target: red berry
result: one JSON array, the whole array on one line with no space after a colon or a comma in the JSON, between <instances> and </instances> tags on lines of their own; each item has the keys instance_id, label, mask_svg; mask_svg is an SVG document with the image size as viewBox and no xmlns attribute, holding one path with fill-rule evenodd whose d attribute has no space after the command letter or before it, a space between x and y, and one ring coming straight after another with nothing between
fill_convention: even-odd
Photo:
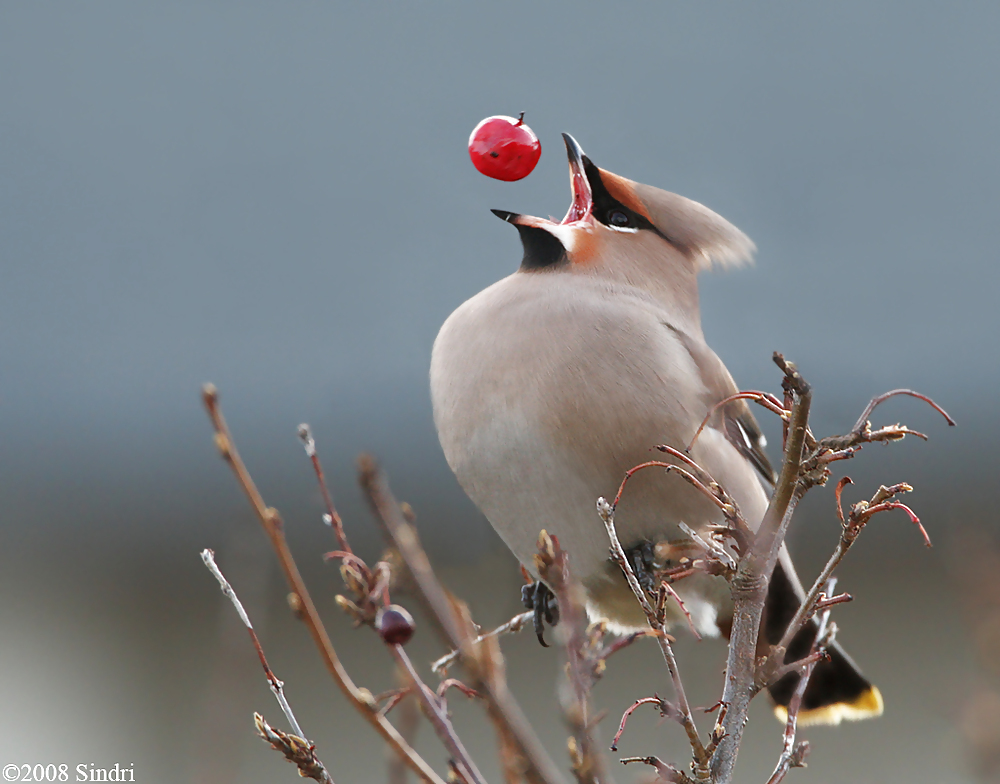
<instances>
[{"instance_id":1,"label":"red berry","mask_svg":"<svg viewBox=\"0 0 1000 784\"><path fill-rule=\"evenodd\" d=\"M537 136L523 121L523 112L518 120L507 116L495 116L484 119L473 130L469 140L469 155L476 169L486 176L505 181L519 180L531 173L540 158L541 146Z\"/></svg>"},{"instance_id":2,"label":"red berry","mask_svg":"<svg viewBox=\"0 0 1000 784\"><path fill-rule=\"evenodd\" d=\"M375 629L382 638L384 642L390 645L405 645L411 638L415 630L415 626L413 618L405 608L395 604L382 607L378 610L375 621Z\"/></svg>"}]
</instances>

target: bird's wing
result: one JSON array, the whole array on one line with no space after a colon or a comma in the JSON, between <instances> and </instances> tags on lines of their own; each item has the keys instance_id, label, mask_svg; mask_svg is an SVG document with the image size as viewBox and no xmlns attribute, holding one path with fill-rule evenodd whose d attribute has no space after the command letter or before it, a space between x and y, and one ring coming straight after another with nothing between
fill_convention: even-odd
<instances>
[{"instance_id":1,"label":"bird's wing","mask_svg":"<svg viewBox=\"0 0 1000 784\"><path fill-rule=\"evenodd\" d=\"M721 429L728 440L755 469L767 483L773 485L776 480L776 475L765 451L766 440L746 400L741 399L727 403L716 416L721 417ZM707 402L710 407L740 391L730 373L719 358L704 341L681 332L669 324L664 325L678 336L692 358L700 373L702 382L707 392Z\"/></svg>"},{"instance_id":2,"label":"bird's wing","mask_svg":"<svg viewBox=\"0 0 1000 784\"><path fill-rule=\"evenodd\" d=\"M776 481L777 477L765 451L766 440L757 422L745 400L738 400L727 404L723 415L726 433L728 438L746 459L748 459L764 480L772 486Z\"/></svg>"}]
</instances>

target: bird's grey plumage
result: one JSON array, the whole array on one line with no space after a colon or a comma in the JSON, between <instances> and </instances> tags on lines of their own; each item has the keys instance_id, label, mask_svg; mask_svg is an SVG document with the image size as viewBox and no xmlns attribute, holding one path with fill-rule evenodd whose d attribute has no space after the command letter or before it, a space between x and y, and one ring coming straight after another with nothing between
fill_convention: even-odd
<instances>
[{"instance_id":1,"label":"bird's grey plumage","mask_svg":"<svg viewBox=\"0 0 1000 784\"><path fill-rule=\"evenodd\" d=\"M598 496L612 497L627 469L650 458L655 444L687 444L708 409L730 392L731 379L707 346L671 327L671 313L645 291L587 275L553 271L533 274L515 273L470 299L445 322L434 348L431 375L436 421L445 453L460 482L520 560L530 567L539 528L558 535L576 570L585 579L595 612L628 627L644 623L639 607L622 590L621 576L607 569L608 539L594 506ZM656 541L678 537L677 521L697 527L719 520L718 509L677 477L651 472L635 476L616 514L621 539L627 546L643 539ZM710 425L696 443L692 454L735 498L749 519L761 519L767 498L753 470L724 434ZM709 603L699 597L715 580L693 578L676 586L689 596L688 606L706 634L715 632L715 606L727 587L718 584ZM699 363L716 372L703 373Z\"/></svg>"}]
</instances>

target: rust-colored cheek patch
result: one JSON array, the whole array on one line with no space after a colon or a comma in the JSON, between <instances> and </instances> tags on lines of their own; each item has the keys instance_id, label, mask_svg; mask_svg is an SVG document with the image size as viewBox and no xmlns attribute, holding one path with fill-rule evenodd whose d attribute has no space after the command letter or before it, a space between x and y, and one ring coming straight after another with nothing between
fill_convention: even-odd
<instances>
[{"instance_id":1,"label":"rust-colored cheek patch","mask_svg":"<svg viewBox=\"0 0 1000 784\"><path fill-rule=\"evenodd\" d=\"M652 222L651 217L642 202L635 193L634 182L599 168L602 181L611 196L625 206Z\"/></svg>"},{"instance_id":2,"label":"rust-colored cheek patch","mask_svg":"<svg viewBox=\"0 0 1000 784\"><path fill-rule=\"evenodd\" d=\"M568 255L570 262L575 265L584 266L594 264L599 259L601 252L601 239L592 231L579 231L574 238L573 249Z\"/></svg>"}]
</instances>

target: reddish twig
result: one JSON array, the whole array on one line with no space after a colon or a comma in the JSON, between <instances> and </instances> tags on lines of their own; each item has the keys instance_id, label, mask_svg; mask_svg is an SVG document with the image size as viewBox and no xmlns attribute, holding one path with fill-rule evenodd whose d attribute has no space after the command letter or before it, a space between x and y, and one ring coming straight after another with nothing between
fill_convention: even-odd
<instances>
[{"instance_id":1,"label":"reddish twig","mask_svg":"<svg viewBox=\"0 0 1000 784\"><path fill-rule=\"evenodd\" d=\"M750 390L737 393L725 398L711 407L684 451L689 453L700 435L717 410L722 406L740 399L752 400L773 413L777 414L783 421L787 421L790 412L782 406L775 396L769 393Z\"/></svg>"},{"instance_id":2,"label":"reddish twig","mask_svg":"<svg viewBox=\"0 0 1000 784\"><path fill-rule=\"evenodd\" d=\"M848 476L845 476L839 480L835 490L835 497L837 514L839 519L842 524L846 523L843 511L841 500L843 489L848 485L853 484L853 480Z\"/></svg>"},{"instance_id":3,"label":"reddish twig","mask_svg":"<svg viewBox=\"0 0 1000 784\"><path fill-rule=\"evenodd\" d=\"M677 707L656 695L652 697L641 698L635 701L624 713L620 722L619 727L611 743L610 750L614 752L618 750L618 742L624 732L628 719L635 710L642 705L647 704L656 704L662 718L671 718L680 721L681 715Z\"/></svg>"},{"instance_id":4,"label":"reddish twig","mask_svg":"<svg viewBox=\"0 0 1000 784\"><path fill-rule=\"evenodd\" d=\"M339 560L349 564L360 572L364 579L368 581L372 580L372 574L366 563L359 557L349 551L335 550L323 554L322 558L327 561L334 560Z\"/></svg>"},{"instance_id":5,"label":"reddish twig","mask_svg":"<svg viewBox=\"0 0 1000 784\"><path fill-rule=\"evenodd\" d=\"M388 646L414 686L415 692L424 708L424 712L439 738L451 756L451 762L463 780L469 784L486 784L486 780L481 773L456 732L445 707L441 695L435 693L420 677L402 646L397 644Z\"/></svg>"},{"instance_id":6,"label":"reddish twig","mask_svg":"<svg viewBox=\"0 0 1000 784\"><path fill-rule=\"evenodd\" d=\"M910 520L919 530L924 540L926 547L932 547L932 543L928 534L917 516L910 507L902 503L887 501L868 508L867 511L868 518L876 513L893 509L899 509L904 511L908 516Z\"/></svg>"},{"instance_id":7,"label":"reddish twig","mask_svg":"<svg viewBox=\"0 0 1000 784\"><path fill-rule=\"evenodd\" d=\"M392 494L383 474L371 456L359 458L360 483L378 520L409 570L418 596L428 610L429 619L451 647L460 651L460 659L473 677L477 689L487 702L489 715L496 725L504 744L509 744L511 752L518 754L524 762L524 776L531 782L555 784L563 778L542 745L495 667L475 656L474 639L455 611L455 605L438 580L412 526L405 520L399 504Z\"/></svg>"},{"instance_id":8,"label":"reddish twig","mask_svg":"<svg viewBox=\"0 0 1000 784\"><path fill-rule=\"evenodd\" d=\"M621 764L626 765L636 762L651 766L656 770L658 777L661 781L668 782L672 784L697 784L694 780L673 766L666 763L654 756L625 757L620 760Z\"/></svg>"},{"instance_id":9,"label":"reddish twig","mask_svg":"<svg viewBox=\"0 0 1000 784\"><path fill-rule=\"evenodd\" d=\"M354 683L343 666L318 613L285 539L282 520L276 509L268 507L240 457L219 406L217 389L209 383L203 389L203 399L215 432L215 444L221 455L231 468L260 522L274 550L292 593L297 597L298 616L303 620L330 674L351 703L407 763L413 772L429 784L446 784L443 780L405 740L385 717L378 715L367 692L362 692Z\"/></svg>"},{"instance_id":10,"label":"reddish twig","mask_svg":"<svg viewBox=\"0 0 1000 784\"><path fill-rule=\"evenodd\" d=\"M247 613L230 584L224 576L214 560L214 552L210 549L206 549L201 552L201 557L206 566L219 583L222 593L230 600L248 631L271 690L283 711L294 734L290 735L273 729L261 718L258 724L258 733L275 748L283 752L288 759L296 764L304 777L309 777L325 784L333 784L332 779L321 761L316 757L314 744L305 739L305 735L300 727L284 694L283 682L277 678L269 666L265 654Z\"/></svg>"},{"instance_id":11,"label":"reddish twig","mask_svg":"<svg viewBox=\"0 0 1000 784\"><path fill-rule=\"evenodd\" d=\"M449 688L455 688L469 698L481 698L480 694L459 680L454 678L448 678L440 683L436 691L436 695L440 698L444 698L445 694Z\"/></svg>"},{"instance_id":12,"label":"reddish twig","mask_svg":"<svg viewBox=\"0 0 1000 784\"><path fill-rule=\"evenodd\" d=\"M704 495L723 512L724 517L732 522L737 531L746 532L750 530L735 503L714 479L698 464L682 452L666 445L659 445L655 448L683 461L693 468L692 472L676 464L663 461L647 461L627 470L611 505L612 510L616 508L630 479L638 472L647 468L659 467L670 473L676 473ZM700 473L704 479L698 478L695 473Z\"/></svg>"},{"instance_id":13,"label":"reddish twig","mask_svg":"<svg viewBox=\"0 0 1000 784\"><path fill-rule=\"evenodd\" d=\"M380 715L385 716L391 711L407 696L412 693L414 686L402 688L393 690L390 692L379 695L374 698L376 703L386 699L386 703L379 711Z\"/></svg>"},{"instance_id":14,"label":"reddish twig","mask_svg":"<svg viewBox=\"0 0 1000 784\"><path fill-rule=\"evenodd\" d=\"M327 511L323 518L325 523L332 528L342 551L353 553L344 530L342 520L334 505L317 452L315 442L308 424L302 423L298 428L298 435L303 444L306 454L310 458Z\"/></svg>"},{"instance_id":15,"label":"reddish twig","mask_svg":"<svg viewBox=\"0 0 1000 784\"><path fill-rule=\"evenodd\" d=\"M820 598L816 603L815 610L818 611L837 604L851 602L854 598L851 594L843 593L826 599L822 593Z\"/></svg>"},{"instance_id":16,"label":"reddish twig","mask_svg":"<svg viewBox=\"0 0 1000 784\"><path fill-rule=\"evenodd\" d=\"M520 631L526 623L530 623L533 619L533 611L528 611L515 616L508 621L492 630L476 637L472 644L477 644L490 638ZM460 657L460 651L456 649L435 661L431 664L431 670L436 673L443 672Z\"/></svg>"},{"instance_id":17,"label":"reddish twig","mask_svg":"<svg viewBox=\"0 0 1000 784\"><path fill-rule=\"evenodd\" d=\"M597 504L599 514L604 522L611 545L612 557L624 573L630 587L647 617L647 622L654 631L673 685L681 717L681 722L686 732L697 767L702 770L708 762L708 757L696 726L680 675L670 641L662 622L646 597L631 566L617 535L614 522L614 508L606 502L604 498L599 498Z\"/></svg>"},{"instance_id":18,"label":"reddish twig","mask_svg":"<svg viewBox=\"0 0 1000 784\"><path fill-rule=\"evenodd\" d=\"M701 484L701 488L718 507L730 525L730 531L742 549L752 538L752 531L744 519L736 502L728 493L722 485L718 483L710 473L688 455L665 444L656 446L657 450L681 460L688 465L691 471Z\"/></svg>"},{"instance_id":19,"label":"reddish twig","mask_svg":"<svg viewBox=\"0 0 1000 784\"><path fill-rule=\"evenodd\" d=\"M814 582L774 651L778 661L783 659L784 653L797 633L817 610L817 604L823 594L824 587L864 527L873 515L896 507L892 505L905 506L896 502L889 502L890 498L899 493L912 491L912 487L904 482L890 487L881 486L870 501L863 501L853 506L849 515L843 523L842 534L835 551ZM917 524L929 546L929 541L923 528L917 519ZM839 515L843 516L838 496L837 505ZM916 517L909 508L905 507L912 519ZM841 480L838 489L849 483Z\"/></svg>"},{"instance_id":20,"label":"reddish twig","mask_svg":"<svg viewBox=\"0 0 1000 784\"><path fill-rule=\"evenodd\" d=\"M680 474L688 481L707 496L712 499L714 503L719 504L718 499L699 481L691 474L675 464L669 463L662 461L646 461L627 470L614 499L613 500L611 506L616 508L621 498L627 484L634 474L647 468L655 467L659 467L669 471L674 471Z\"/></svg>"},{"instance_id":21,"label":"reddish twig","mask_svg":"<svg viewBox=\"0 0 1000 784\"><path fill-rule=\"evenodd\" d=\"M694 623L691 615L680 596L676 592L667 581L661 581L661 586L675 601L686 618L689 628L696 640L701 641L702 638Z\"/></svg>"},{"instance_id":22,"label":"reddish twig","mask_svg":"<svg viewBox=\"0 0 1000 784\"><path fill-rule=\"evenodd\" d=\"M560 614L559 625L562 632L559 636L566 659L566 672L570 688L561 690L561 700L565 720L572 733L569 742L571 766L579 784L599 784L603 779L603 760L593 737L593 729L600 717L591 717L590 693L597 676L596 661L590 657L601 631L588 635L582 587L571 578L568 554L561 548L558 538L543 531L538 537L538 551L534 558L534 565L539 575L551 589L557 598Z\"/></svg>"},{"instance_id":23,"label":"reddish twig","mask_svg":"<svg viewBox=\"0 0 1000 784\"><path fill-rule=\"evenodd\" d=\"M810 747L807 742L796 743L797 719L805 693L816 664L825 656L825 648L832 643L835 628L829 628L830 609L826 609L822 614L818 625L817 634L809 657L805 661L804 670L790 700L787 711L783 750L775 769L767 784L779 784L784 778L790 768L803 766ZM830 578L824 585L825 593L832 593L835 588L836 578Z\"/></svg>"},{"instance_id":24,"label":"reddish twig","mask_svg":"<svg viewBox=\"0 0 1000 784\"><path fill-rule=\"evenodd\" d=\"M902 395L914 397L928 404L945 418L949 426L955 426L956 422L946 411L928 396L909 389L895 389L877 396L871 400L853 427L851 432L861 433L875 408L883 402L893 397Z\"/></svg>"}]
</instances>

